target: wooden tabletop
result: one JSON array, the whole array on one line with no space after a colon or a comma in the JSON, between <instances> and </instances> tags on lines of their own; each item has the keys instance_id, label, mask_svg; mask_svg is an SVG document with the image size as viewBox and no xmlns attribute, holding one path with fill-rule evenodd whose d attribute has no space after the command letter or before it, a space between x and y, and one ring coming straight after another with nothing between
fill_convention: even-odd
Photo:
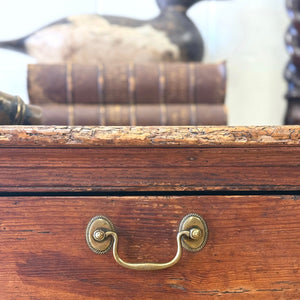
<instances>
[{"instance_id":1,"label":"wooden tabletop","mask_svg":"<svg viewBox=\"0 0 300 300\"><path fill-rule=\"evenodd\" d=\"M198 127L194 126L186 127L132 127L93 127L41 126L0 126L0 147L91 147L255 147L278 146L300 146L300 126L251 126L245 127L213 126L215 127L208 126Z\"/></svg>"}]
</instances>

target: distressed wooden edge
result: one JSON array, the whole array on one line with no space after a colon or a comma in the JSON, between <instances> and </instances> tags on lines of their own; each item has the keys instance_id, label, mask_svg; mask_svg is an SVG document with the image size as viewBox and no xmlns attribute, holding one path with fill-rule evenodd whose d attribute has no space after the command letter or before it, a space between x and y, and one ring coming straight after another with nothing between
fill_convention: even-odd
<instances>
[{"instance_id":1,"label":"distressed wooden edge","mask_svg":"<svg viewBox=\"0 0 300 300\"><path fill-rule=\"evenodd\" d=\"M74 127L64 126L0 126L0 147L247 147L251 146L255 147L276 146L291 146L300 145L300 126L249 126L235 127L231 126L173 127L167 127L163 126L157 127L107 127L103 126L97 127L78 126Z\"/></svg>"},{"instance_id":2,"label":"distressed wooden edge","mask_svg":"<svg viewBox=\"0 0 300 300\"><path fill-rule=\"evenodd\" d=\"M300 189L300 185L222 185L216 186L212 185L202 186L203 185L195 186L165 185L159 186L160 185L150 186L136 186L98 187L100 186L93 187L79 186L81 187L67 186L62 186L58 187L53 185L54 186L38 186L40 187L32 186L0 186L0 193L11 196L12 195L18 195L22 193L26 193L30 194L35 193L47 194L52 193L56 195L61 193L65 194L74 195L73 193L82 193L83 196L97 196L105 195L108 193L117 193L120 197L120 193L123 193L127 195L136 195L136 194L149 196L149 193L153 193L159 195L163 193L168 193L168 195L175 195L181 192L183 197L189 195L184 193L207 193L213 195L216 193L223 193L225 192L234 195L238 195L238 193L255 193L268 192L272 193L276 192L286 194L292 192L295 196L299 195Z\"/></svg>"}]
</instances>

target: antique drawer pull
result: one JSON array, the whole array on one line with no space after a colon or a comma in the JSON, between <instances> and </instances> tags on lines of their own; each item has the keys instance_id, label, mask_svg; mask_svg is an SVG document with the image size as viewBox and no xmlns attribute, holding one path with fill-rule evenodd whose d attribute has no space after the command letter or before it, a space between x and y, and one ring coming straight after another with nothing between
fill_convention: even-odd
<instances>
[{"instance_id":1,"label":"antique drawer pull","mask_svg":"<svg viewBox=\"0 0 300 300\"><path fill-rule=\"evenodd\" d=\"M96 216L88 224L86 232L86 240L88 245L92 251L98 254L103 254L109 251L113 246L113 255L116 262L126 268L137 270L157 270L169 268L174 265L180 260L182 253L182 247L189 251L194 252L200 251L206 244L208 236L208 229L205 221L201 216L194 214L189 214L182 219L179 227L179 231L177 235L177 252L173 259L166 263L130 263L126 262L119 257L118 250L118 236L111 221L107 218L103 216Z\"/></svg>"}]
</instances>

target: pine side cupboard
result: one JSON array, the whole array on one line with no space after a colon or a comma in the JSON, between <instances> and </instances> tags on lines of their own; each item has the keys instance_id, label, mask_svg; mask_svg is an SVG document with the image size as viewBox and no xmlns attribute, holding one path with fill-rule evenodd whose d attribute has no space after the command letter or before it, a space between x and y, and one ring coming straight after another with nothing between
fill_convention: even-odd
<instances>
[{"instance_id":1,"label":"pine side cupboard","mask_svg":"<svg viewBox=\"0 0 300 300\"><path fill-rule=\"evenodd\" d=\"M264 127L45 127L7 126L0 129L0 299L221 299L300 299L300 126ZM96 253L110 247L115 248L102 255ZM194 252L187 251L190 246Z\"/></svg>"}]
</instances>

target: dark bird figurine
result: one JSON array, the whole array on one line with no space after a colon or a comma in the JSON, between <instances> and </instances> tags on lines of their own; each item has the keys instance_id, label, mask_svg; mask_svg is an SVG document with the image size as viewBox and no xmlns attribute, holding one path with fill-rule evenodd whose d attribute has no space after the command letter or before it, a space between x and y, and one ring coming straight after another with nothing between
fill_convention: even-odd
<instances>
[{"instance_id":1,"label":"dark bird figurine","mask_svg":"<svg viewBox=\"0 0 300 300\"><path fill-rule=\"evenodd\" d=\"M145 62L150 61L154 62L165 61L200 61L203 56L203 41L197 28L187 16L186 12L192 5L202 0L156 0L161 12L156 18L145 21L113 16L102 16L95 14L72 16L62 19L46 26L22 38L15 40L0 42L0 47L7 48L25 53L35 58L38 63L63 63L70 62L74 63L97 64L102 61L109 62L122 62L126 61Z\"/></svg>"}]
</instances>

